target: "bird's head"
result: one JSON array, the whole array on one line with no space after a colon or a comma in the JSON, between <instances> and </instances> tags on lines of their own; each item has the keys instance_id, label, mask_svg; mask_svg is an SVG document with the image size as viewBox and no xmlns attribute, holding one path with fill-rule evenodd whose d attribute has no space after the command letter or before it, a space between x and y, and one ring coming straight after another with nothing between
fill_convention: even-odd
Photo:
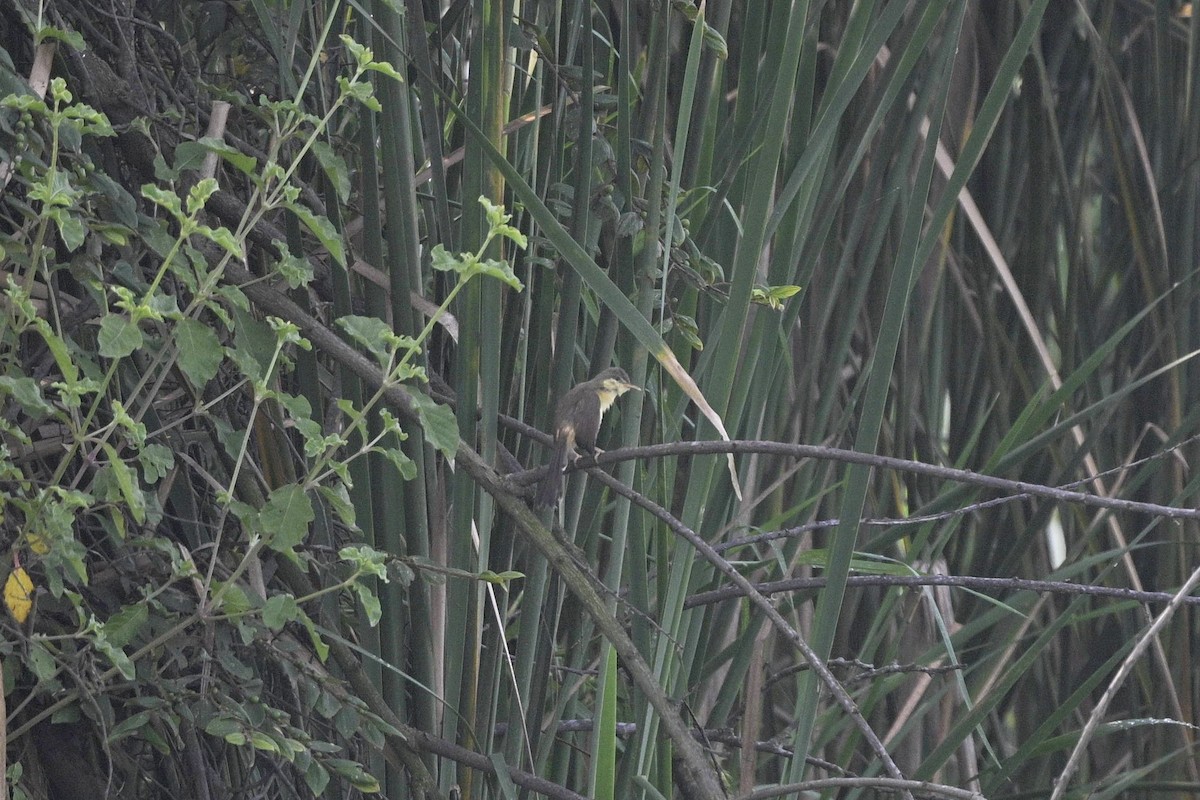
<instances>
[{"instance_id":1,"label":"bird's head","mask_svg":"<svg viewBox=\"0 0 1200 800\"><path fill-rule=\"evenodd\" d=\"M627 374L624 370L618 367L614 367L604 370L591 381L596 385L596 390L601 402L602 411L607 409L619 396L630 390L640 391L639 387L631 383Z\"/></svg>"}]
</instances>

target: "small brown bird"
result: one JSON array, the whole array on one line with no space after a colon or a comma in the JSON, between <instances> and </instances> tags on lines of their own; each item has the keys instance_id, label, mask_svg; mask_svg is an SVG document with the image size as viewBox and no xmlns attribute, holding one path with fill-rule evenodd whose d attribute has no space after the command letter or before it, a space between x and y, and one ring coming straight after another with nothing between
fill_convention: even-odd
<instances>
[{"instance_id":1,"label":"small brown bird","mask_svg":"<svg viewBox=\"0 0 1200 800\"><path fill-rule=\"evenodd\" d=\"M564 395L557 404L554 421L555 446L549 465L549 470L540 483L534 500L538 507L547 507L556 503L562 491L563 475L570 455L578 448L594 454L598 432L604 412L625 392L640 389L629 382L629 377L623 369L614 367L605 370L591 380L578 384Z\"/></svg>"}]
</instances>

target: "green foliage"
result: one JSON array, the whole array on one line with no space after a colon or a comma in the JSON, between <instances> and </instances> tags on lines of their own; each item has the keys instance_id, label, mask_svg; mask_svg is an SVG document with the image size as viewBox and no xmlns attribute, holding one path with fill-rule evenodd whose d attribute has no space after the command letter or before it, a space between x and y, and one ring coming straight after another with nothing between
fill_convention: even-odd
<instances>
[{"instance_id":1,"label":"green foliage","mask_svg":"<svg viewBox=\"0 0 1200 800\"><path fill-rule=\"evenodd\" d=\"M365 794L381 788L364 762L363 747L377 746L391 728L348 690L328 665L327 624L339 624L339 603L356 604L371 627L384 617L377 590L395 574L407 586L413 575L364 543L350 499L352 462L373 453L388 459L406 481L418 473L399 445L410 435L380 399L398 385L419 386L425 376L419 362L433 326L414 336L399 335L377 318L346 315L337 323L385 369L381 386L361 403L338 399L317 415L295 380L296 363L312 346L294 322L256 312L240 287L223 277L227 266L245 260L253 225L280 210L292 214L336 264L346 263L343 235L326 215L301 199L297 167L310 149L345 196L347 166L320 137L347 100L378 108L367 73L400 80L395 70L343 36L357 62L325 116L311 115L295 102L261 103L277 136L263 159L208 136L178 145L172 165L157 159L156 182L139 187L140 202L93 166L100 140L116 135L105 114L75 100L62 77L51 81L48 101L12 94L0 106L20 118L26 152L16 164L22 202L6 206L20 224L4 228L4 301L0 306L0 520L13 564L27 564L37 610L0 647L10 684L23 697L13 739L48 721L81 720L103 710L106 746L170 755L195 730L228 747L223 758L249 769L262 757L294 769L315 796L337 779ZM214 224L207 208L220 187L215 178L194 178L209 154L231 167L255 191L237 226ZM452 458L458 442L452 411L414 390L430 442ZM262 576L278 559L337 576L304 596ZM453 261L459 290L478 276L494 277L519 290L512 268L480 254ZM277 239L273 275L292 289L308 285L315 276L311 257L295 256ZM306 468L295 478L261 472L269 448L296 447ZM500 208L488 205L494 236L523 242ZM63 308L83 308L88 325L66 319ZM270 684L282 677L292 689L281 694ZM21 796L19 762L9 772ZM30 360L30 341L41 344L39 360ZM209 422L224 446L213 450Z\"/></svg>"}]
</instances>

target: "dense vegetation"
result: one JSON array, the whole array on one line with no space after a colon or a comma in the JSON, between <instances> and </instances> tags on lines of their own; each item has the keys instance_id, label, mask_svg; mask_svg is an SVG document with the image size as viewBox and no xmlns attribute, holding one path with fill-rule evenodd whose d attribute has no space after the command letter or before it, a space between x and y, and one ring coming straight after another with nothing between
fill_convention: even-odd
<instances>
[{"instance_id":1,"label":"dense vegetation","mask_svg":"<svg viewBox=\"0 0 1200 800\"><path fill-rule=\"evenodd\" d=\"M1194 661L1196 559L1200 352L1200 28L1187 3L1099 0L1065 3L549 0L255 0L93 3L2 0L0 10L0 567L6 791L14 798L463 797L1146 797L1200 793L1194 726L1200 681ZM599 460L578 463L559 509L531 505L557 396L613 363L640 385L606 417Z\"/></svg>"}]
</instances>

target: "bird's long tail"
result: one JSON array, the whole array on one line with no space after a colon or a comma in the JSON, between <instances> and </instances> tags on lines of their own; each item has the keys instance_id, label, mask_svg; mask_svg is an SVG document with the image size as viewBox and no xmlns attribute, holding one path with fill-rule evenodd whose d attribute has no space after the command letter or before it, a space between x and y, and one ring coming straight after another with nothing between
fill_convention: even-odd
<instances>
[{"instance_id":1,"label":"bird's long tail","mask_svg":"<svg viewBox=\"0 0 1200 800\"><path fill-rule=\"evenodd\" d=\"M565 437L556 437L554 450L548 465L548 470L545 476L540 481L535 498L536 507L543 508L556 504L562 492L563 476L567 463L569 447Z\"/></svg>"}]
</instances>

